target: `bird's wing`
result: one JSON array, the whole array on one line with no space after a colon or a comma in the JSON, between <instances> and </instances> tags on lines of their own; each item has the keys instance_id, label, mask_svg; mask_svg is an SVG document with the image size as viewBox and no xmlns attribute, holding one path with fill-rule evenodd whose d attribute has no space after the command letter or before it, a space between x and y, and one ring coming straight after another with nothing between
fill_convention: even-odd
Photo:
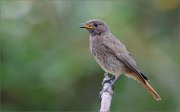
<instances>
[{"instance_id":1,"label":"bird's wing","mask_svg":"<svg viewBox=\"0 0 180 112\"><path fill-rule=\"evenodd\" d=\"M122 63L125 65L126 70L128 70L128 71L136 73L137 75L146 80L148 80L148 78L142 74L140 70L138 68L135 61L134 60L130 54L126 49L126 48L117 38L113 37L106 37L104 40L103 44L104 44L107 49L109 49L109 51L117 57L121 62Z\"/></svg>"},{"instance_id":2,"label":"bird's wing","mask_svg":"<svg viewBox=\"0 0 180 112\"><path fill-rule=\"evenodd\" d=\"M124 45L117 39L114 37L108 37L106 38L105 38L103 43L104 45L108 50L108 52L112 53L113 55L117 57L118 60L119 58L119 62L120 60L122 64L123 63L125 68L127 72L131 72L128 74L131 76L146 88L151 95L157 100L161 100L160 96L157 93L146 80L148 80L148 78L142 74L140 70L138 68L135 61L134 60L130 54L126 49Z\"/></svg>"}]
</instances>

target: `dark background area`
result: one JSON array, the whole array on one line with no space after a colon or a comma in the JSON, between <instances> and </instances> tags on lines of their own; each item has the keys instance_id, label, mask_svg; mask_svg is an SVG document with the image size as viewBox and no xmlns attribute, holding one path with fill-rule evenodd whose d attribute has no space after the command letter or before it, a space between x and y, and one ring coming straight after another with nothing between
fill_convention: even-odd
<instances>
[{"instance_id":1,"label":"dark background area","mask_svg":"<svg viewBox=\"0 0 180 112\"><path fill-rule=\"evenodd\" d=\"M122 112L127 111L167 111L171 112L174 111L179 112L180 110L180 32L180 0L134 0L94 1L48 0L0 0L0 16L1 60L1 91L1 111L78 111L98 111L100 106L98 97L104 72L91 56L89 49L89 32L79 28L80 23L96 18L104 20L109 26L113 34L124 43L136 61L143 73L150 79L150 83L158 92L162 99L161 101L157 102L137 82L122 75L115 85L115 94L112 101L112 111Z\"/></svg>"}]
</instances>

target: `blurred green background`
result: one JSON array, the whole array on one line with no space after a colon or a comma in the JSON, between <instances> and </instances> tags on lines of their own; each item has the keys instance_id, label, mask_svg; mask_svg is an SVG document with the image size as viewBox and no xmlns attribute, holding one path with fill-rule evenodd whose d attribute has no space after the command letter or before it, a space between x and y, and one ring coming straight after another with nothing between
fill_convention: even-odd
<instances>
[{"instance_id":1,"label":"blurred green background","mask_svg":"<svg viewBox=\"0 0 180 112\"><path fill-rule=\"evenodd\" d=\"M119 112L123 111L167 111L171 112L173 111L180 112L180 35L180 0L134 0L94 1L48 0L0 0L0 26L1 48L1 107L1 111L46 111L98 111L100 106L98 99L99 92L101 89L101 84L104 72L91 56L89 49L89 32L79 28L80 23L96 18L104 20L109 26L113 34L123 42L131 53L144 74L150 79L150 84L155 88L162 98L162 101L157 102L138 83L133 80L123 76L116 82L111 110Z\"/></svg>"}]
</instances>

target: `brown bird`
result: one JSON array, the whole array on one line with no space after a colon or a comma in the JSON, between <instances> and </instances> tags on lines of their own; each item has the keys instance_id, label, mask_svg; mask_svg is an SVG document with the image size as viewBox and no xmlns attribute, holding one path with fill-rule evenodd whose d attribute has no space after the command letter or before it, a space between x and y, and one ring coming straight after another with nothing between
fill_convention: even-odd
<instances>
[{"instance_id":1,"label":"brown bird","mask_svg":"<svg viewBox=\"0 0 180 112\"><path fill-rule=\"evenodd\" d=\"M129 52L127 51L125 46L114 36L113 36L108 27L103 21L94 19L95 20L91 20L83 24L84 25L79 28L84 28L88 30L90 33L90 50L92 54L98 63L106 73L107 74L112 74L113 76L110 80L111 84L115 84L114 83L118 78L121 74L125 74L125 75L134 79L138 81L144 88L148 90L149 93L153 96L155 100L161 100L160 96L157 93L150 85L148 82L148 78L139 70L136 64L136 63Z\"/></svg>"}]
</instances>

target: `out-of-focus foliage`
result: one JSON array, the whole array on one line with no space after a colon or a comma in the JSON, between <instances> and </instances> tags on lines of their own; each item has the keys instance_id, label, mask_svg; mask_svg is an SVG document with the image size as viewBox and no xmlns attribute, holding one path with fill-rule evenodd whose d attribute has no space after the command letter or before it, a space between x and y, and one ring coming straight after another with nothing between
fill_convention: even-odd
<instances>
[{"instance_id":1,"label":"out-of-focus foliage","mask_svg":"<svg viewBox=\"0 0 180 112\"><path fill-rule=\"evenodd\" d=\"M80 23L95 18L103 19L109 26L113 34L121 40L132 54L141 69L149 78L152 85L162 97L162 101L157 102L136 82L123 76L118 80L115 86L115 94L112 103L112 110L118 112L123 111L180 111L180 34L180 4L179 0L135 0L93 1L43 0L0 0L0 26L1 48L1 111L13 110L21 111L29 110L74 111L98 111L99 107L98 95L101 88L101 82L103 78L103 71L92 57L89 51L89 32L79 28Z\"/></svg>"}]
</instances>

